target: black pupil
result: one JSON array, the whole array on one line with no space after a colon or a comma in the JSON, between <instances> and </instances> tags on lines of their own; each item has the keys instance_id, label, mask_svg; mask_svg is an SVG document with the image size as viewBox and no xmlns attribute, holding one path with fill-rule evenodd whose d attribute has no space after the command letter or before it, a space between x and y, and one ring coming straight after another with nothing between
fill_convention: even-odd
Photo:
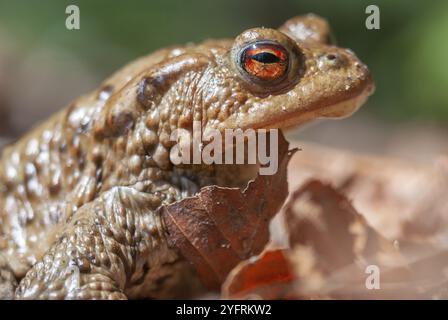
<instances>
[{"instance_id":1,"label":"black pupil","mask_svg":"<svg viewBox=\"0 0 448 320\"><path fill-rule=\"evenodd\" d=\"M252 59L258 61L258 62L267 64L274 63L278 63L280 60L281 59L274 54L267 52L262 52L256 54L251 57Z\"/></svg>"}]
</instances>

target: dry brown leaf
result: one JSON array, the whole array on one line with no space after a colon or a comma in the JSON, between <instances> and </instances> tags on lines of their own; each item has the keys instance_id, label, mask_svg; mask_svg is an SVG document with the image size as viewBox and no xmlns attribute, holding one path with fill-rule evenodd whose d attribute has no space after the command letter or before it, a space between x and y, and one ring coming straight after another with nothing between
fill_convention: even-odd
<instances>
[{"instance_id":1,"label":"dry brown leaf","mask_svg":"<svg viewBox=\"0 0 448 320\"><path fill-rule=\"evenodd\" d=\"M310 178L318 179L325 182L330 183L345 194L353 201L353 205L366 219L371 226L380 233L390 239L399 240L424 237L435 242L443 242L444 246L448 245L448 198L446 194L448 190L448 172L446 168L446 158L435 159L435 164L420 164L412 163L399 159L356 154L306 143L299 143L303 150L300 155L293 158L289 166L290 190L294 190Z\"/></svg>"},{"instance_id":2,"label":"dry brown leaf","mask_svg":"<svg viewBox=\"0 0 448 320\"><path fill-rule=\"evenodd\" d=\"M269 249L264 251L259 256L246 260L242 262L234 268L223 285L222 294L224 299L241 299L246 298L269 299L291 299L296 298L293 289L293 284L295 277L292 267L287 258L287 250L283 249Z\"/></svg>"},{"instance_id":3,"label":"dry brown leaf","mask_svg":"<svg viewBox=\"0 0 448 320\"><path fill-rule=\"evenodd\" d=\"M384 246L387 241L368 225L365 220L353 207L348 199L332 187L317 180L310 180L292 194L284 209L289 236L289 240L292 247L297 244L306 245L311 245L327 260L322 262L322 266L327 263L331 269L342 267L358 259L370 258Z\"/></svg>"},{"instance_id":4,"label":"dry brown leaf","mask_svg":"<svg viewBox=\"0 0 448 320\"><path fill-rule=\"evenodd\" d=\"M279 166L276 174L269 176L257 176L255 180L250 182L244 192L237 188L227 188L216 186L203 187L197 195L161 208L162 215L169 234L168 238L170 246L177 249L183 256L194 265L200 278L206 287L210 289L218 289L230 271L241 261L261 252L269 239L269 222L280 208L287 195L287 187L286 170L289 160L294 152L288 150L289 144L280 133L279 138Z\"/></svg>"},{"instance_id":5,"label":"dry brown leaf","mask_svg":"<svg viewBox=\"0 0 448 320\"><path fill-rule=\"evenodd\" d=\"M394 286L398 282L403 283L410 280L410 272L402 257L392 243L384 238L368 225L363 217L357 213L345 196L341 194L330 186L316 180L311 180L293 193L285 208L285 213L290 239L291 250L290 258L295 267L298 279L297 286L297 293L304 298L391 298L397 294L397 289L402 293L403 286ZM371 265L377 266L381 272L382 290L369 290L366 286L366 268Z\"/></svg>"}]
</instances>

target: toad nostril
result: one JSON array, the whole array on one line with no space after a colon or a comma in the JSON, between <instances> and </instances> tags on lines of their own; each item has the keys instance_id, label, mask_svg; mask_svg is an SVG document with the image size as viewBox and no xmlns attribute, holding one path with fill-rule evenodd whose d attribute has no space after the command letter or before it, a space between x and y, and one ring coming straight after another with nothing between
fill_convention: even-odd
<instances>
[{"instance_id":1,"label":"toad nostril","mask_svg":"<svg viewBox=\"0 0 448 320\"><path fill-rule=\"evenodd\" d=\"M318 67L322 70L324 71L329 70L333 70L341 68L345 66L347 62L345 56L341 54L337 53L326 53L319 57L318 62Z\"/></svg>"}]
</instances>

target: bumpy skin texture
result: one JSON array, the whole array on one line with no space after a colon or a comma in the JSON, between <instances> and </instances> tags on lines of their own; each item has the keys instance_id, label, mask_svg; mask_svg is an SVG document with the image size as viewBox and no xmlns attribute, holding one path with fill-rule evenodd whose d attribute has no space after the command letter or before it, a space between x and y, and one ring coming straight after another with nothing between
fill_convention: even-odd
<instances>
[{"instance_id":1,"label":"bumpy skin texture","mask_svg":"<svg viewBox=\"0 0 448 320\"><path fill-rule=\"evenodd\" d=\"M100 88L79 99L3 151L0 166L0 297L24 299L81 299L170 298L181 292L187 296L201 286L192 280L190 267L173 249L168 248L163 224L157 208L192 195L205 185L244 186L249 175L244 166L192 165L173 166L169 159L171 132L179 127L191 131L193 120L201 121L203 131L213 128L279 128L301 123L320 117L336 117L349 115L361 105L372 91L373 85L367 69L350 51L329 45L329 28L325 21L315 16L293 18L279 29L251 29L234 40L207 41L201 44L161 50L133 62L105 81ZM300 54L282 84L274 86L252 83L238 68L234 55L249 41L275 40L291 52L295 50Z\"/></svg>"}]
</instances>

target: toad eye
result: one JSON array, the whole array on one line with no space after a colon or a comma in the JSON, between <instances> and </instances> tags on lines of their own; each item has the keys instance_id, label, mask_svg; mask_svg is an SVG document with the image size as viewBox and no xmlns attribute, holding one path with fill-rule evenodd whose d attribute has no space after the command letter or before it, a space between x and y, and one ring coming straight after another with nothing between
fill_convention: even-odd
<instances>
[{"instance_id":1,"label":"toad eye","mask_svg":"<svg viewBox=\"0 0 448 320\"><path fill-rule=\"evenodd\" d=\"M260 96L279 93L297 84L306 70L305 57L304 53L297 43L286 35L274 29L264 28L255 28L244 31L236 38L230 52L230 64L232 68L232 73L238 81L246 89Z\"/></svg>"},{"instance_id":2,"label":"toad eye","mask_svg":"<svg viewBox=\"0 0 448 320\"><path fill-rule=\"evenodd\" d=\"M267 42L258 42L251 44L241 50L239 63L241 68L246 72L249 77L262 82L266 82L277 81L283 78L287 73L289 65L289 56L287 50L282 46L280 44Z\"/></svg>"}]
</instances>

